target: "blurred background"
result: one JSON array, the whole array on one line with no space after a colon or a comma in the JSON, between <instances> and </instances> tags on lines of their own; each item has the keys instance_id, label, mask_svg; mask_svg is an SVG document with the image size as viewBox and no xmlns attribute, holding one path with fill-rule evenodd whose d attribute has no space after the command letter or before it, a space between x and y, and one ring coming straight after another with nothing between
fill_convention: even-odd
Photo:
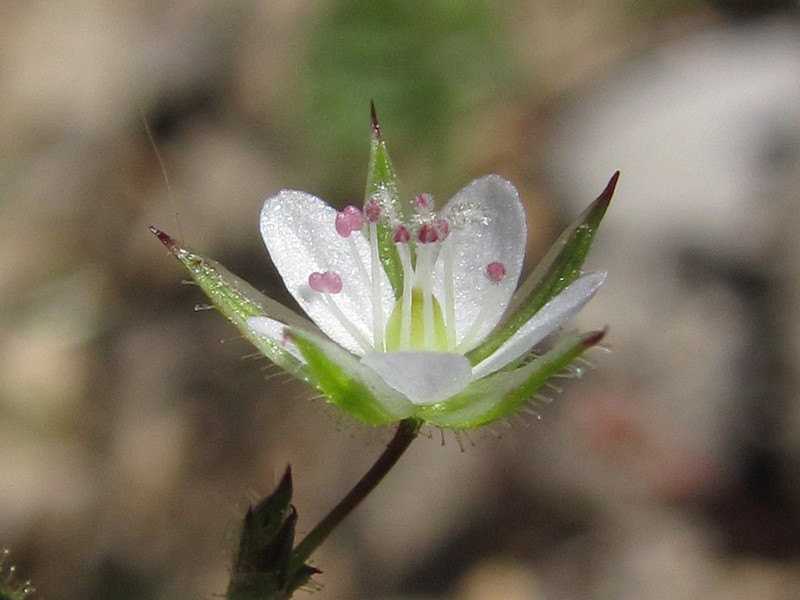
<instances>
[{"instance_id":1,"label":"blurred background","mask_svg":"<svg viewBox=\"0 0 800 600\"><path fill-rule=\"evenodd\" d=\"M609 270L609 280L578 321L583 328L610 325L609 352L590 352L593 369L580 381L568 381L539 412L460 437L433 430L416 443L379 489L316 554L322 598L391 600L686 599L791 599L800 597L800 149L800 27L796 0L543 0L315 1L3 1L0 14L0 544L10 548L19 571L48 599L197 599L224 592L240 520L249 503L271 490L288 462L293 468L301 534L319 520L376 458L392 433L356 425L294 382L274 377L219 314L201 309L205 300L146 228L154 223L281 300L289 302L259 237L257 220L262 201L282 188L302 188L341 206L362 199L368 152L369 102L374 99L405 193L430 192L442 202L474 178L494 171L515 182L528 206L531 266L563 226L599 193L615 169L623 171L618 192L590 259L590 267Z\"/></svg>"}]
</instances>

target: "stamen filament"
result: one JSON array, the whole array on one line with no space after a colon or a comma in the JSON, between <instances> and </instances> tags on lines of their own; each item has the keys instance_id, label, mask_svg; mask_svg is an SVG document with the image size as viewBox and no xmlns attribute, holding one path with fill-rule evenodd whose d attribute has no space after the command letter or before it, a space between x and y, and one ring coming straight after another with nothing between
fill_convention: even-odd
<instances>
[{"instance_id":1,"label":"stamen filament","mask_svg":"<svg viewBox=\"0 0 800 600\"><path fill-rule=\"evenodd\" d=\"M350 250L353 261L358 266L359 273L362 278L364 287L368 287L371 286L371 279L362 260L361 255L356 245L355 236L352 235L347 238L349 243Z\"/></svg>"},{"instance_id":2,"label":"stamen filament","mask_svg":"<svg viewBox=\"0 0 800 600\"><path fill-rule=\"evenodd\" d=\"M352 260L356 264L365 289L370 289L373 309L373 330L374 348L384 351L384 345L383 340L384 328L381 314L382 306L380 299L380 284L375 272L376 259L371 252L370 260L371 264L372 276L368 273L356 244L354 236L350 235L348 239ZM372 235L369 242L372 243Z\"/></svg>"},{"instance_id":3,"label":"stamen filament","mask_svg":"<svg viewBox=\"0 0 800 600\"><path fill-rule=\"evenodd\" d=\"M410 348L411 344L411 325L413 294L414 272L411 262L411 257L408 243L400 243L396 245L400 256L403 273L403 286L401 312L400 345L400 350L406 350Z\"/></svg>"},{"instance_id":4,"label":"stamen filament","mask_svg":"<svg viewBox=\"0 0 800 600\"><path fill-rule=\"evenodd\" d=\"M373 330L374 344L376 351L385 351L384 334L384 324L382 300L380 285L380 274L382 266L379 255L377 226L373 221L369 225L370 256L371 262L371 280L372 302Z\"/></svg>"},{"instance_id":5,"label":"stamen filament","mask_svg":"<svg viewBox=\"0 0 800 600\"><path fill-rule=\"evenodd\" d=\"M433 299L431 287L431 244L421 244L418 248L417 257L416 274L419 276L423 302L423 318L424 344L426 348L433 348L435 339L434 324L434 316Z\"/></svg>"},{"instance_id":6,"label":"stamen filament","mask_svg":"<svg viewBox=\"0 0 800 600\"><path fill-rule=\"evenodd\" d=\"M373 350L373 346L344 314L333 299L330 293L323 291L323 296L332 314L336 317L347 332L361 347L365 353Z\"/></svg>"}]
</instances>

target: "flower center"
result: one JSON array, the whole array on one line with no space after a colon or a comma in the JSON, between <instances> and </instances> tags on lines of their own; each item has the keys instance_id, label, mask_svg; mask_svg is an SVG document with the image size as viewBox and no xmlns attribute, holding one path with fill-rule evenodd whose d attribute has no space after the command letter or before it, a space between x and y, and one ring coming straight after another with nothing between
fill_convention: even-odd
<instances>
[{"instance_id":1,"label":"flower center","mask_svg":"<svg viewBox=\"0 0 800 600\"><path fill-rule=\"evenodd\" d=\"M422 290L417 288L412 291L410 301L410 310L405 310L411 314L407 324L403 321L404 305L409 302L408 298L402 297L398 300L387 322L385 339L387 352L404 350L448 351L447 329L441 305L435 297L431 297L432 313L433 347L428 342L431 336L427 334L425 300Z\"/></svg>"},{"instance_id":2,"label":"flower center","mask_svg":"<svg viewBox=\"0 0 800 600\"><path fill-rule=\"evenodd\" d=\"M428 195L418 195L414 213L408 221L402 222L382 205L379 198L368 200L363 210L349 205L336 214L334 226L338 235L346 240L358 275L345 281L335 272L313 273L309 276L309 287L322 296L330 311L364 352L432 351L464 354L480 335L487 311L498 302L498 286L494 285L482 294L478 317L467 331L457 332L453 273L456 251L452 244L450 233L477 219L473 214L449 214L450 221L434 210L434 200ZM393 230L391 239L398 253L403 273L402 291L387 317L382 303L381 274L383 267L379 254L378 223L392 223ZM372 336L345 316L333 296L340 294L345 286L362 286L370 291L371 304ZM498 284L505 278L506 268L501 262L491 262L485 268L484 275L494 284ZM356 231L363 234L369 245L368 258L359 251L353 235Z\"/></svg>"}]
</instances>

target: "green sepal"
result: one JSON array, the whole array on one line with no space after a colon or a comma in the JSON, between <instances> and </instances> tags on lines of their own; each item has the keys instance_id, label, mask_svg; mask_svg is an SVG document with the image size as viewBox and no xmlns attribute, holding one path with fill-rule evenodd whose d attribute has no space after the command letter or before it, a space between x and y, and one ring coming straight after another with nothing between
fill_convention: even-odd
<instances>
[{"instance_id":1,"label":"green sepal","mask_svg":"<svg viewBox=\"0 0 800 600\"><path fill-rule=\"evenodd\" d=\"M415 415L429 423L440 427L458 430L473 428L490 423L516 410L535 395L540 388L552 377L563 371L584 352L601 341L606 331L596 331L584 334L574 332L563 335L547 353L514 370L497 372L474 382L463 391L444 402L420 408Z\"/></svg>"},{"instance_id":2,"label":"green sepal","mask_svg":"<svg viewBox=\"0 0 800 600\"><path fill-rule=\"evenodd\" d=\"M383 208L391 213L394 218L384 218L377 222L378 255L397 299L402 295L403 283L403 270L398 251L393 241L394 223L398 218L404 222L408 222L411 215L411 205L401 200L399 193L398 179L381 134L374 105L371 103L371 113L372 131L365 197L365 205L372 199L378 200Z\"/></svg>"},{"instance_id":3,"label":"green sepal","mask_svg":"<svg viewBox=\"0 0 800 600\"><path fill-rule=\"evenodd\" d=\"M326 338L298 329L288 328L288 337L298 348L306 361L305 367L316 382L316 386L327 398L331 402L358 420L371 425L390 424L411 416L415 407L407 398L386 384L377 374L362 363L360 359Z\"/></svg>"},{"instance_id":4,"label":"green sepal","mask_svg":"<svg viewBox=\"0 0 800 600\"><path fill-rule=\"evenodd\" d=\"M474 366L489 356L504 343L549 301L561 292L579 276L597 231L613 195L619 175L618 170L612 177L604 190L595 200L561 235L551 247L543 259L515 292L510 302L506 317L493 334L481 344L466 355Z\"/></svg>"},{"instance_id":5,"label":"green sepal","mask_svg":"<svg viewBox=\"0 0 800 600\"><path fill-rule=\"evenodd\" d=\"M291 504L292 494L291 468L288 468L274 492L249 509L245 517L238 550L235 560L228 590L226 596L227 600L282 600L290 598L294 591L307 584L313 574L318 573L317 569L305 564L294 565L292 559L297 513Z\"/></svg>"},{"instance_id":6,"label":"green sepal","mask_svg":"<svg viewBox=\"0 0 800 600\"><path fill-rule=\"evenodd\" d=\"M294 327L313 330L317 327L308 320L259 292L249 284L215 261L178 244L164 232L150 228L159 239L176 257L216 308L263 354L273 362L304 382L314 385L314 380L307 372L303 363L289 353L278 343L251 331L247 325L247 318L266 316Z\"/></svg>"}]
</instances>

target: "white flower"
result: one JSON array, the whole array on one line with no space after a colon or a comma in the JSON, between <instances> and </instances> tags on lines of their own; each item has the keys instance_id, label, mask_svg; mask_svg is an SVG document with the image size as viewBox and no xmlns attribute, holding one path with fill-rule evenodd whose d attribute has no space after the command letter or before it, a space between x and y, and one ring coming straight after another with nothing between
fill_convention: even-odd
<instances>
[{"instance_id":1,"label":"white flower","mask_svg":"<svg viewBox=\"0 0 800 600\"><path fill-rule=\"evenodd\" d=\"M408 216L399 213L389 194L375 193L362 210L352 205L339 212L314 196L301 191L284 191L266 201L261 214L261 230L267 249L289 292L322 333L357 360L344 360L320 334L291 329L271 317L251 317L247 321L248 328L278 344L305 366L310 363L297 339L313 344L346 370L360 362L355 374L396 419L424 413L420 408L445 404L476 382L517 363L587 303L606 277L601 271L580 276L549 301L484 359L472 362L468 355L491 335L509 307L521 273L527 237L524 209L514 186L498 176L492 175L473 181L437 212L429 195L418 195ZM381 261L379 224L390 231L402 272L402 286L396 295Z\"/></svg>"},{"instance_id":2,"label":"white flower","mask_svg":"<svg viewBox=\"0 0 800 600\"><path fill-rule=\"evenodd\" d=\"M581 268L612 195L619 174L615 174L602 194L557 241L547 256L518 288L527 237L524 208L513 185L495 174L471 182L438 211L429 194L403 201L373 113L373 136L365 207L347 206L340 212L305 191L283 191L265 202L261 215L261 234L286 287L309 318L297 314L260 293L214 261L176 244L168 235L153 228L154 233L174 253L219 310L267 357L296 377L320 390L330 401L364 423L383 424L410 418L453 429L476 427L503 417L534 396L539 388L603 338L604 331L562 333L543 355L533 355L534 348L571 318L590 300L606 277L604 272L582 274Z\"/></svg>"}]
</instances>

